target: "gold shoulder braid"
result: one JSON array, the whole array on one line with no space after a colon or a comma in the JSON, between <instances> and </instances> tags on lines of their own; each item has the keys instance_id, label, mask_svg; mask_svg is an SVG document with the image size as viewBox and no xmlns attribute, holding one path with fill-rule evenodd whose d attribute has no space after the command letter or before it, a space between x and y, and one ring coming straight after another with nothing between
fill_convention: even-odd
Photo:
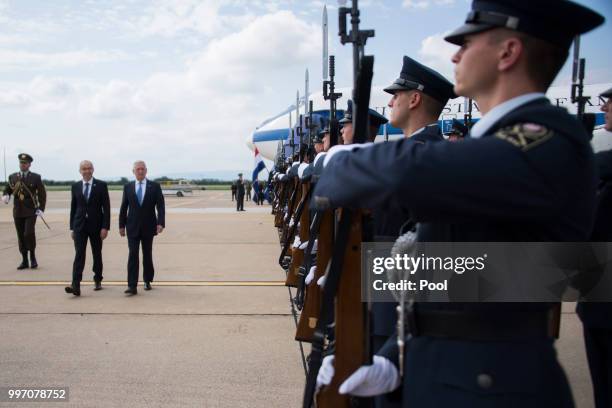
<instances>
[{"instance_id":1,"label":"gold shoulder braid","mask_svg":"<svg viewBox=\"0 0 612 408\"><path fill-rule=\"evenodd\" d=\"M23 190L24 183L23 183L19 177L15 182L15 184L10 186L13 192L14 197L18 198L20 201L24 201L25 197Z\"/></svg>"},{"instance_id":2,"label":"gold shoulder braid","mask_svg":"<svg viewBox=\"0 0 612 408\"><path fill-rule=\"evenodd\" d=\"M524 151L526 151L543 143L551 138L555 133L542 125L531 123L521 123L498 130L494 135L496 137L512 144Z\"/></svg>"}]
</instances>

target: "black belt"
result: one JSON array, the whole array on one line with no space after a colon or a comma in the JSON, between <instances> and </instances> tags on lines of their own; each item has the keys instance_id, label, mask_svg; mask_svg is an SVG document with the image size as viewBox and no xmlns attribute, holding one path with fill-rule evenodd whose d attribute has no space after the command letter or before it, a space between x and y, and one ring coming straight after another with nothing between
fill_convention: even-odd
<instances>
[{"instance_id":1,"label":"black belt","mask_svg":"<svg viewBox=\"0 0 612 408\"><path fill-rule=\"evenodd\" d=\"M439 338L478 341L509 341L543 339L552 339L558 337L558 308L545 311L513 312L503 311L497 314L488 310L486 314L473 311L425 311L419 310L415 311L413 307L408 306L406 313L406 332L414 337L421 336L427 336Z\"/></svg>"}]
</instances>

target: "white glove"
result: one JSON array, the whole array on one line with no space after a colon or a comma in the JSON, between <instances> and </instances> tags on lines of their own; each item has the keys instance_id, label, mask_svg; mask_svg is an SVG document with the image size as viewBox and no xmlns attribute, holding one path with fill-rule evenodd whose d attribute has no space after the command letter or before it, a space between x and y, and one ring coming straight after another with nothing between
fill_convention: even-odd
<instances>
[{"instance_id":1,"label":"white glove","mask_svg":"<svg viewBox=\"0 0 612 408\"><path fill-rule=\"evenodd\" d=\"M318 246L318 239L315 239L311 253L314 254L318 253L317 252Z\"/></svg>"},{"instance_id":2,"label":"white glove","mask_svg":"<svg viewBox=\"0 0 612 408\"><path fill-rule=\"evenodd\" d=\"M314 278L317 269L316 265L311 267L305 279L305 284L308 285L311 283Z\"/></svg>"},{"instance_id":3,"label":"white glove","mask_svg":"<svg viewBox=\"0 0 612 408\"><path fill-rule=\"evenodd\" d=\"M294 224L294 219L292 218L289 223L289 228L291 228Z\"/></svg>"},{"instance_id":4,"label":"white glove","mask_svg":"<svg viewBox=\"0 0 612 408\"><path fill-rule=\"evenodd\" d=\"M299 247L301 242L300 243L300 239L299 236L295 236L294 241L292 246L293 248L297 248Z\"/></svg>"},{"instance_id":5,"label":"white glove","mask_svg":"<svg viewBox=\"0 0 612 408\"><path fill-rule=\"evenodd\" d=\"M374 144L371 142L366 143L360 144L338 145L332 146L327 153L324 158L323 166L326 167L331 159L337 154L341 152L349 152L358 149L371 146Z\"/></svg>"},{"instance_id":6,"label":"white glove","mask_svg":"<svg viewBox=\"0 0 612 408\"><path fill-rule=\"evenodd\" d=\"M307 241L303 243L299 246L300 251L301 250L307 249L305 248L308 246L308 242L310 241Z\"/></svg>"},{"instance_id":7,"label":"white glove","mask_svg":"<svg viewBox=\"0 0 612 408\"><path fill-rule=\"evenodd\" d=\"M2 200L5 204L8 204L10 199L9 195L3 195Z\"/></svg>"},{"instance_id":8,"label":"white glove","mask_svg":"<svg viewBox=\"0 0 612 408\"><path fill-rule=\"evenodd\" d=\"M329 385L333 378L335 371L333 363L335 358L334 354L323 357L322 363L317 376L316 383L316 388L317 390L324 386Z\"/></svg>"},{"instance_id":9,"label":"white glove","mask_svg":"<svg viewBox=\"0 0 612 408\"><path fill-rule=\"evenodd\" d=\"M317 281L317 285L322 288L324 287L326 281L327 275L322 275Z\"/></svg>"},{"instance_id":10,"label":"white glove","mask_svg":"<svg viewBox=\"0 0 612 408\"><path fill-rule=\"evenodd\" d=\"M399 387L401 381L398 370L391 361L381 356L374 355L373 364L368 366L362 366L347 379L342 384L339 388L339 394L350 394L355 396L366 397L384 394L392 391Z\"/></svg>"},{"instance_id":11,"label":"white glove","mask_svg":"<svg viewBox=\"0 0 612 408\"><path fill-rule=\"evenodd\" d=\"M38 209L37 209L35 213L38 216L43 216L44 214L44 212L42 210Z\"/></svg>"}]
</instances>

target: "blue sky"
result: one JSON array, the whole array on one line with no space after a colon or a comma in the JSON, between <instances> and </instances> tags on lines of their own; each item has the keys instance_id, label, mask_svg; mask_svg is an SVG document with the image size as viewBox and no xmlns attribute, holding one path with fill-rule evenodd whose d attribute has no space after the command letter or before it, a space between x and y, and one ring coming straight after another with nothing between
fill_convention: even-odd
<instances>
[{"instance_id":1,"label":"blue sky","mask_svg":"<svg viewBox=\"0 0 612 408\"><path fill-rule=\"evenodd\" d=\"M304 69L310 70L311 90L319 90L321 77L321 14L324 1L171 0L69 1L0 0L0 144L6 147L10 168L16 167L12 157L23 150L35 156L34 169L50 179L77 179L77 162L86 158L94 161L99 178L129 175L132 161L146 159L152 176L170 173L250 169L254 160L244 142L259 123L291 104L297 89L303 90ZM455 48L441 40L444 34L462 23L470 5L467 0L404 0L390 1L362 0L362 27L376 30L376 37L368 41L367 52L376 56L374 84L385 85L397 77L403 55L409 55L445 73L452 81L452 65L449 58ZM609 23L582 38L583 54L587 59L587 83L612 82L612 54L604 51L612 37L612 3L608 0L582 0L578 1L605 15ZM351 84L351 47L342 47L338 40L336 3L328 3L330 52L338 57L337 79L340 87ZM567 67L557 79L557 84L568 84L570 72Z\"/></svg>"}]
</instances>

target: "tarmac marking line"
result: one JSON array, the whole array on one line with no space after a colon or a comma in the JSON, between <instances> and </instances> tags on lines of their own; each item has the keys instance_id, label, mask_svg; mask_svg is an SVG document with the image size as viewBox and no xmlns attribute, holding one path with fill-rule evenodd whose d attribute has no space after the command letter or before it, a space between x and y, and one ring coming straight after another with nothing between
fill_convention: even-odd
<instances>
[{"instance_id":1,"label":"tarmac marking line","mask_svg":"<svg viewBox=\"0 0 612 408\"><path fill-rule=\"evenodd\" d=\"M285 281L157 281L153 283L156 286L200 286L223 287L239 286L260 287L268 287L285 286ZM66 281L0 281L0 286L63 286L71 282ZM107 286L125 286L127 281L104 281L103 284ZM95 283L87 281L80 284L83 286L91 286Z\"/></svg>"}]
</instances>

